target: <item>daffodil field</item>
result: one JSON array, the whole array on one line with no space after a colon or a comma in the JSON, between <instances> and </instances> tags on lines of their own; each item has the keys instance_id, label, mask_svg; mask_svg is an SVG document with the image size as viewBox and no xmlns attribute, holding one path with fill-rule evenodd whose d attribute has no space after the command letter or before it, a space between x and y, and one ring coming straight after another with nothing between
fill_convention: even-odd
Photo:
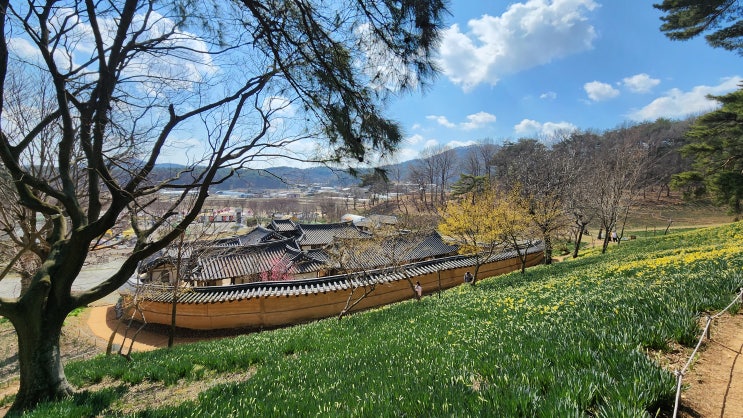
<instances>
[{"instance_id":1,"label":"daffodil field","mask_svg":"<svg viewBox=\"0 0 743 418\"><path fill-rule=\"evenodd\" d=\"M606 255L594 255L489 279L436 294L336 320L331 319L285 329L264 332L134 355L134 361L103 357L67 365L66 372L74 385L85 386L110 378L114 383L110 388L82 393L69 401L43 405L35 414L62 416L111 414L128 384L155 380L177 385L190 381L215 379L224 374L241 376L201 392L196 400L143 411L140 416L377 416L621 417L655 416L659 409L672 409L676 381L671 370L664 370L648 353L666 350L673 341L692 346L699 336L699 314L725 308L743 284L743 223L612 245Z\"/></svg>"}]
</instances>

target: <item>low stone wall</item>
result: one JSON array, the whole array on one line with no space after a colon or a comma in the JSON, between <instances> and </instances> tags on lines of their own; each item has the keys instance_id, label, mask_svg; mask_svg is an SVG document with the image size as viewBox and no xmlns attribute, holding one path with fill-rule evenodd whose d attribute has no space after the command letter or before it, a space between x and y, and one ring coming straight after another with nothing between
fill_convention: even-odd
<instances>
[{"instance_id":1,"label":"low stone wall","mask_svg":"<svg viewBox=\"0 0 743 418\"><path fill-rule=\"evenodd\" d=\"M270 328L306 322L313 320L337 316L345 306L353 288L329 291L288 294L274 294L270 292L260 296L245 298L236 297L217 302L191 303L178 303L176 323L178 327L201 330L233 328L250 328L255 329ZM373 291L354 307L354 312L413 298L415 294L409 282L403 278L376 283ZM429 272L411 277L412 283L420 282L425 295L462 284L465 271L474 272L474 266L469 266ZM172 302L145 300L140 305L147 323L171 324ZM520 269L521 264L517 256L485 264L480 267L477 277L484 278L499 275ZM533 252L527 255L527 266L539 265L543 260L543 252ZM363 294L363 288L355 288L353 299Z\"/></svg>"}]
</instances>

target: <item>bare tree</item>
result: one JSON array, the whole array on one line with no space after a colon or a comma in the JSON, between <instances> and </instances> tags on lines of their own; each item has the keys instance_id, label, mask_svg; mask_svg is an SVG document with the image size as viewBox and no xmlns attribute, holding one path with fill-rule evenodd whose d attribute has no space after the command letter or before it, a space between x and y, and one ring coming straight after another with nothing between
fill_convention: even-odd
<instances>
[{"instance_id":1,"label":"bare tree","mask_svg":"<svg viewBox=\"0 0 743 418\"><path fill-rule=\"evenodd\" d=\"M368 259L368 255L378 244L371 234L364 238L340 237L335 237L334 242L325 249L329 259L329 267L333 272L346 275L350 283L350 291L346 303L337 316L339 321L376 289L376 281L372 280L369 271L374 268Z\"/></svg>"},{"instance_id":2,"label":"bare tree","mask_svg":"<svg viewBox=\"0 0 743 418\"><path fill-rule=\"evenodd\" d=\"M131 353L137 337L147 324L146 317L142 308L142 303L146 303L147 297L152 291L151 287L147 286L139 286L130 290L133 290L128 294L121 297L115 306L116 313L118 320L115 327L110 334L106 350L106 355L111 355L113 351L116 338L119 334L123 326L122 340L117 350L117 354L131 361Z\"/></svg>"},{"instance_id":3,"label":"bare tree","mask_svg":"<svg viewBox=\"0 0 743 418\"><path fill-rule=\"evenodd\" d=\"M23 2L0 1L0 88L4 97L0 105L0 156L21 206L40 214L49 225L43 237L47 250L22 297L0 299L0 314L11 320L19 339L20 387L11 411L27 410L43 399L55 399L73 393L60 360L59 335L67 313L113 292L133 274L139 261L168 246L199 216L210 187L226 180L238 169L273 157L339 163L366 159L370 148L384 154L391 152L403 137L397 125L383 116L380 107L387 93L411 88L434 73L429 53L435 48L444 10L442 2L379 3L361 0L350 5L310 0L220 3L218 8L209 2L160 2L152 0L69 2L30 0ZM135 233L134 246L118 271L89 290L71 291L71 285L89 257L91 247L126 215ZM13 108L6 106L10 72L41 70L53 104L22 128L11 126ZM160 173L155 167L168 153L182 152L186 167L170 173ZM167 210L153 209L160 191L180 192ZM308 138L326 138L321 152L296 152ZM189 195L195 196L189 208L181 205ZM198 139L193 149L183 146ZM30 48L12 49L22 43Z\"/></svg>"},{"instance_id":4,"label":"bare tree","mask_svg":"<svg viewBox=\"0 0 743 418\"><path fill-rule=\"evenodd\" d=\"M458 163L455 152L448 146L437 148L435 154L431 157L433 161L433 166L436 177L437 186L439 190L439 195L438 204L441 205L446 202L446 195L448 187L458 167Z\"/></svg>"},{"instance_id":5,"label":"bare tree","mask_svg":"<svg viewBox=\"0 0 743 418\"><path fill-rule=\"evenodd\" d=\"M492 170L493 160L498 151L498 146L494 144L492 138L484 138L468 148L468 150L461 165L464 173L477 177L484 176L489 180L492 174Z\"/></svg>"},{"instance_id":6,"label":"bare tree","mask_svg":"<svg viewBox=\"0 0 743 418\"><path fill-rule=\"evenodd\" d=\"M573 258L577 258L583 237L587 227L595 218L596 212L591 208L589 196L594 183L592 173L594 166L595 152L600 140L599 136L590 132L581 132L575 131L554 145L552 149L551 157L556 160L558 165L568 172L566 179L563 203L566 217L571 219L571 230L574 247L572 254Z\"/></svg>"},{"instance_id":7,"label":"bare tree","mask_svg":"<svg viewBox=\"0 0 743 418\"><path fill-rule=\"evenodd\" d=\"M606 134L598 147L591 170L593 182L592 191L588 197L590 204L595 212L603 235L602 253L606 251L610 240L611 233L616 229L621 216L628 214L634 198L634 190L648 161L647 153L641 142L635 136L637 132L625 127Z\"/></svg>"},{"instance_id":8,"label":"bare tree","mask_svg":"<svg viewBox=\"0 0 743 418\"><path fill-rule=\"evenodd\" d=\"M504 145L496 156L495 161L498 170L497 177L502 187L511 190L518 190L522 197L518 202L523 205L531 220L541 236L544 248L544 264L550 264L552 260L552 241L556 232L565 227L567 222L564 210L564 202L568 194L568 188L575 174L565 159L553 158L552 151L542 142L532 139L523 139L515 144L511 143Z\"/></svg>"}]
</instances>

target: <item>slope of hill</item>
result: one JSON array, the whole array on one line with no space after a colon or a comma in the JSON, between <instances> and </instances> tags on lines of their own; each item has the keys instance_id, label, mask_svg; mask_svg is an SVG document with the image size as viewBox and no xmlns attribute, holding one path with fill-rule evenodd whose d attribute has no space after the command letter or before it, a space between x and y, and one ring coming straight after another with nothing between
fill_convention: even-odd
<instances>
[{"instance_id":1,"label":"slope of hill","mask_svg":"<svg viewBox=\"0 0 743 418\"><path fill-rule=\"evenodd\" d=\"M514 416L641 416L671 409L676 386L673 374L647 353L661 353L693 345L700 331L697 319L699 312L717 310L727 305L743 282L743 223L617 244L605 255L586 256L570 262L530 269L525 275L513 274L487 279L474 287L468 286L352 316L342 321L326 320L290 328L136 354L131 363L122 358L101 358L67 365L70 381L89 390L68 401L43 405L34 415L101 415L147 411L148 416L240 415L431 416L491 415Z\"/></svg>"}]
</instances>

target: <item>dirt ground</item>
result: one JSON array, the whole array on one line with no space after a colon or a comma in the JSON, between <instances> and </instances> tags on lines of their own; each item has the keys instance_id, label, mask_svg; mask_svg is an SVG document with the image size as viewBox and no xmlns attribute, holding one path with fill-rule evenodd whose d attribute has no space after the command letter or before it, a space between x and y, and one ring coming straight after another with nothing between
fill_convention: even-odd
<instances>
[{"instance_id":1,"label":"dirt ground","mask_svg":"<svg viewBox=\"0 0 743 418\"><path fill-rule=\"evenodd\" d=\"M682 401L678 416L686 418L708 417L733 418L743 418L743 359L740 354L743 349L743 311L735 315L725 315L714 321L711 328L710 339L706 340L700 353L690 369L683 378L683 384L686 389L682 393Z\"/></svg>"},{"instance_id":2,"label":"dirt ground","mask_svg":"<svg viewBox=\"0 0 743 418\"><path fill-rule=\"evenodd\" d=\"M711 328L711 338L705 341L690 369L683 378L683 388L679 416L685 418L743 418L743 360L740 353L743 348L743 310L735 315L725 315L714 321ZM112 306L100 306L87 309L79 316L68 318L63 332L62 349L66 360L85 358L104 352L109 338L117 322ZM17 362L15 356L15 335L9 323L2 323L0 327L0 400L17 391ZM139 334L133 347L134 351L150 350L168 345L166 329L150 327ZM660 355L660 363L671 370L679 370L687 360L692 348L680 348ZM206 381L195 386L189 384L174 391L172 402L181 402L184 398L184 391L193 392L193 396L210 385ZM198 335L181 332L176 339L176 345L206 338L218 338L225 335L209 334ZM235 376L215 376L215 382L246 379L253 373L249 371ZM120 330L114 341L115 347L129 342ZM0 416L4 416L9 405L0 406ZM160 387L160 403L168 400L162 398L165 394ZM138 388L132 388L131 393L142 393ZM672 409L663 415L672 416ZM141 404L141 399L132 405ZM126 412L136 411L135 407Z\"/></svg>"}]
</instances>

